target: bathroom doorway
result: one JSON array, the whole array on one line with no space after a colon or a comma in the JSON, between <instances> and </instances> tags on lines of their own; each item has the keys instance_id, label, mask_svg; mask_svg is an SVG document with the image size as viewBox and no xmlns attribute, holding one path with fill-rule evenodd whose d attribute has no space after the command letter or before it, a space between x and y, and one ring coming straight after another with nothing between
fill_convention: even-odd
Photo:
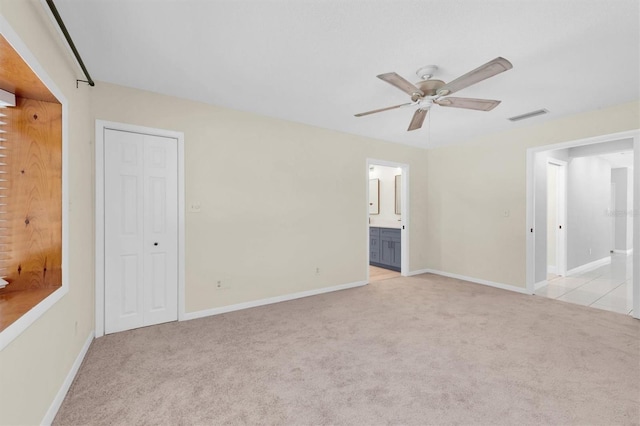
<instances>
[{"instance_id":1,"label":"bathroom doorway","mask_svg":"<svg viewBox=\"0 0 640 426\"><path fill-rule=\"evenodd\" d=\"M369 159L367 165L367 278L368 282L379 281L407 274L408 269L408 184L409 178L408 165L386 161Z\"/></svg>"}]
</instances>

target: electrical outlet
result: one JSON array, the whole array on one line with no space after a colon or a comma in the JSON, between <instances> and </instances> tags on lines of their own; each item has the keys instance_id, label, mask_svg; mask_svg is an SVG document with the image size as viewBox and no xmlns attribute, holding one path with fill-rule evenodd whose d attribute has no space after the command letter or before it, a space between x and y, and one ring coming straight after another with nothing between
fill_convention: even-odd
<instances>
[{"instance_id":1,"label":"electrical outlet","mask_svg":"<svg viewBox=\"0 0 640 426\"><path fill-rule=\"evenodd\" d=\"M318 276L320 273L320 268L318 267L317 266L315 272Z\"/></svg>"},{"instance_id":2,"label":"electrical outlet","mask_svg":"<svg viewBox=\"0 0 640 426\"><path fill-rule=\"evenodd\" d=\"M508 210L504 210L503 212L503 216L505 217L509 217L510 215L510 210L506 209Z\"/></svg>"},{"instance_id":3,"label":"electrical outlet","mask_svg":"<svg viewBox=\"0 0 640 426\"><path fill-rule=\"evenodd\" d=\"M222 290L230 288L229 287L229 285L221 280L217 280L215 284L215 288L218 290Z\"/></svg>"}]
</instances>

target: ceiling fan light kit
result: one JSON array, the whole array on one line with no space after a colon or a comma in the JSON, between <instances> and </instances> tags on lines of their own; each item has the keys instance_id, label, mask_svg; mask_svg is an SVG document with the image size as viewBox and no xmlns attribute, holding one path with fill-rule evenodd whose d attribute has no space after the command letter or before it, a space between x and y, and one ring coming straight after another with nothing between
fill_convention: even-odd
<instances>
[{"instance_id":1,"label":"ceiling fan light kit","mask_svg":"<svg viewBox=\"0 0 640 426\"><path fill-rule=\"evenodd\" d=\"M413 84L394 72L387 73L376 76L411 96L411 102L361 113L354 115L359 117L411 105L418 106L407 130L411 131L421 128L429 109L435 104L446 107L462 108L483 111L490 111L501 102L497 100L451 97L444 97L512 68L512 64L504 58L498 57L448 83L441 80L431 79L439 67L432 65L428 65L417 70L416 74L423 80Z\"/></svg>"}]
</instances>

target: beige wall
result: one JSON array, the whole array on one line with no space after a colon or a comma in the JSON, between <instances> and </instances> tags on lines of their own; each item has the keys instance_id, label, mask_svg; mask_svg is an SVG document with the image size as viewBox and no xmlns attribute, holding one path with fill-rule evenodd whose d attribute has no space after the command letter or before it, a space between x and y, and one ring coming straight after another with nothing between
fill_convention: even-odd
<instances>
[{"instance_id":1,"label":"beige wall","mask_svg":"<svg viewBox=\"0 0 640 426\"><path fill-rule=\"evenodd\" d=\"M540 146L608 134L640 128L640 110L638 101L608 108L553 120L537 126L525 127L475 140L467 144L441 148L429 151L427 168L428 231L427 235L428 253L428 268L525 288L526 284L526 151L528 147ZM503 217L506 209L510 212L508 217Z\"/></svg>"},{"instance_id":2,"label":"beige wall","mask_svg":"<svg viewBox=\"0 0 640 426\"><path fill-rule=\"evenodd\" d=\"M113 85L99 82L92 92L93 118L185 132L186 203L201 203L201 213L186 213L186 312L192 312L270 297L366 280L367 267L367 157L409 164L411 192L410 239L410 270L426 268L426 203L423 196L426 190L425 150L365 138ZM229 288L217 290L215 284L219 279Z\"/></svg>"},{"instance_id":3,"label":"beige wall","mask_svg":"<svg viewBox=\"0 0 640 426\"><path fill-rule=\"evenodd\" d=\"M93 313L93 228L92 173L93 149L90 143L93 137L93 127L88 113L89 105L89 89L83 84L76 90L75 83L77 76L75 66L57 40L57 34L43 10L40 1L0 0L0 13L26 45L68 100L69 112L69 144L70 160L67 165L69 173L69 270L62 272L69 277L69 292L37 321L0 352L0 424L38 424L44 416L83 345L94 326Z\"/></svg>"}]
</instances>

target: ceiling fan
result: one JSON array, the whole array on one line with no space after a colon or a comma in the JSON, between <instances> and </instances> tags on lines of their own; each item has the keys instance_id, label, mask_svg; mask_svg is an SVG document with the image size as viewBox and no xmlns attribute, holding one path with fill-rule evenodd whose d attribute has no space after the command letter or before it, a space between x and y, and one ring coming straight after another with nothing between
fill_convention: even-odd
<instances>
[{"instance_id":1,"label":"ceiling fan","mask_svg":"<svg viewBox=\"0 0 640 426\"><path fill-rule=\"evenodd\" d=\"M422 80L414 85L394 72L383 74L376 76L411 96L411 102L361 113L354 115L358 117L408 106L418 106L407 130L411 131L421 128L429 109L435 104L445 107L451 107L487 111L492 110L502 101L484 99L449 97L449 95L512 68L512 64L502 57L498 57L448 83L431 78L437 69L436 65L430 65L419 69L416 73Z\"/></svg>"}]
</instances>

